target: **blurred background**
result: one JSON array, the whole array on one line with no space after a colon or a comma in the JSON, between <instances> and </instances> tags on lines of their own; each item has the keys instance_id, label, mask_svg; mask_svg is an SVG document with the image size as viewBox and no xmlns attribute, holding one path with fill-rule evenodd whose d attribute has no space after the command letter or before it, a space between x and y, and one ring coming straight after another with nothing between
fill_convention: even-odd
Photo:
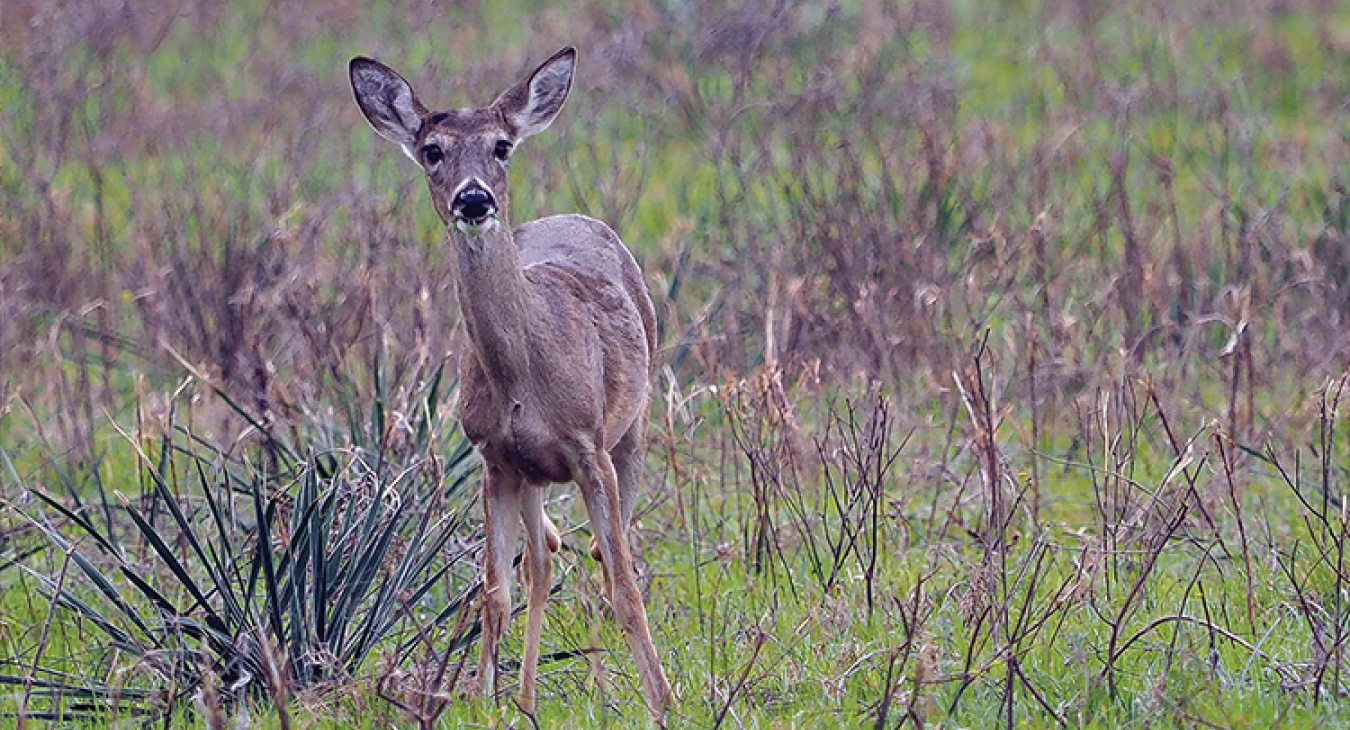
<instances>
[{"instance_id":1,"label":"blurred background","mask_svg":"<svg viewBox=\"0 0 1350 730\"><path fill-rule=\"evenodd\" d=\"M153 390L175 381L190 363L268 419L323 403L344 358L438 359L455 348L444 239L415 167L367 129L352 101L344 69L350 55L372 54L403 72L435 107L480 105L561 45L582 49L576 89L557 125L530 143L513 171L514 219L579 210L612 223L643 263L661 315L662 362L678 382L710 383L765 367L843 385L878 381L925 399L950 385L950 371L985 334L1023 389L1034 364L1039 397L1071 396L1101 376L1145 368L1168 387L1191 391L1210 376L1249 391L1247 425L1283 415L1280 402L1259 396L1338 369L1345 356L1350 213L1343 188L1350 18L1336 2L960 2L736 3L692 1L569 4L419 2L306 6L260 2L4 2L0 14L0 383L6 404L27 400L69 447L90 427L78 414L126 408L139 377Z\"/></svg>"},{"instance_id":2,"label":"blurred background","mask_svg":"<svg viewBox=\"0 0 1350 730\"><path fill-rule=\"evenodd\" d=\"M318 469L316 479L337 479L313 450L364 463L378 485L386 463L465 467L455 484L471 484L472 458L447 417L458 324L444 233L417 167L369 128L351 98L347 59L368 54L399 70L432 108L480 106L564 45L579 47L579 69L563 115L512 158L512 219L580 211L611 223L644 266L661 328L644 530L660 575L722 561L774 579L773 607L809 573L828 597L856 558L871 617L877 555L896 555L893 569L913 578L924 549L950 551L956 593L997 582L969 576L1020 539L1026 565L1076 565L1075 549L1170 551L1177 574L1205 573L1212 538L1229 560L1249 553L1242 507L1280 518L1264 532L1266 555L1299 545L1300 509L1338 510L1345 427L1336 416L1350 342L1350 6L1330 0L970 0L453 2L431 1L289 3L260 0L0 0L0 488L6 556L44 555L43 576L57 575L62 556L34 547L33 489L64 493L60 527L101 494L107 534L142 535L109 505L119 488L156 524L174 524L156 474L174 471L147 443L210 448L198 463ZM1287 590L1248 582L1210 587L1248 612L1223 624L1251 639L1274 627L1261 616L1322 577L1339 587L1344 575L1319 562L1302 573L1291 557ZM1012 639L985 624L991 644L940 633L925 669L971 667L971 652ZM29 625L4 662L34 667L43 612L22 594L0 608ZM708 718L724 719L717 673L741 671L692 652L674 660L676 675L710 677ZM754 609L718 628L688 596L710 643L753 644ZM1350 626L1342 608L1335 622L1307 625L1289 654L1327 668L1326 625ZM1304 500L1298 469L1281 470L1299 452L1320 458L1320 496ZM871 469L871 491L819 512L843 476ZM1124 597L1119 620L1082 629L1088 645L1119 637L1138 592ZM1051 691L1033 674L1055 715L1099 689ZM654 623L669 645L681 607L668 593ZM1152 591L1151 564L1126 561L1119 573ZM471 590L474 570L466 563L438 599ZM293 495L295 483L259 480L258 495ZM472 547L472 517L454 535ZM1080 593L1046 610L1073 612ZM1128 486L1153 480L1156 496Z\"/></svg>"}]
</instances>

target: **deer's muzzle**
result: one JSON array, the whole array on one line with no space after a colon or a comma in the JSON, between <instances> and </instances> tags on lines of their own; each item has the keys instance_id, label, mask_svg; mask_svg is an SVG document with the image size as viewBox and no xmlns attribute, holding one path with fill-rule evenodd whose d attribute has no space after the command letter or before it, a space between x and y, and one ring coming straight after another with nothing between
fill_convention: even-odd
<instances>
[{"instance_id":1,"label":"deer's muzzle","mask_svg":"<svg viewBox=\"0 0 1350 730\"><path fill-rule=\"evenodd\" d=\"M471 224L477 224L483 222L496 213L497 205L494 197L490 191L475 179L471 179L461 186L454 196L451 202L451 212L458 219Z\"/></svg>"}]
</instances>

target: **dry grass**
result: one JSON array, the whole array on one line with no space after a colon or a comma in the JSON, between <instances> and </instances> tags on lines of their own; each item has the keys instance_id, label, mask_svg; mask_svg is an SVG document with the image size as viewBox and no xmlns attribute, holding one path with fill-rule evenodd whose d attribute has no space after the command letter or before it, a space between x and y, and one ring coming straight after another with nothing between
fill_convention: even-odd
<instances>
[{"instance_id":1,"label":"dry grass","mask_svg":"<svg viewBox=\"0 0 1350 730\"><path fill-rule=\"evenodd\" d=\"M579 85L558 125L523 149L512 178L516 219L579 209L612 222L644 263L661 320L662 362L645 518L653 594L670 598L653 620L683 692L680 712L701 726L810 721L810 707L871 723L997 722L1229 724L1342 704L1345 627L1341 388L1350 344L1350 145L1342 118L1350 90L1350 16L1334 2L1056 2L988 6L973 2L592 1L564 10L543 4L331 3L324 13L270 2L73 2L0 5L0 456L0 500L13 512L33 483L60 484L70 495L132 487L110 420L146 434L178 423L234 459L272 448L261 432L304 450L360 446L411 459L418 393L458 346L443 235L409 163L370 134L349 95L344 61L359 52L386 59L441 105L481 104L518 72L567 42L582 49ZM583 712L612 713L592 618L600 608L580 558L568 556L561 600L574 602L578 623L555 626L558 673L544 679L546 694L592 698ZM415 645L438 670L388 694L421 720L484 722L442 692L457 663L440 634ZM6 516L5 550L26 551L33 529ZM17 633L11 661L37 662L37 635ZM46 605L0 607L40 622ZM42 552L54 577L62 558Z\"/></svg>"}]
</instances>

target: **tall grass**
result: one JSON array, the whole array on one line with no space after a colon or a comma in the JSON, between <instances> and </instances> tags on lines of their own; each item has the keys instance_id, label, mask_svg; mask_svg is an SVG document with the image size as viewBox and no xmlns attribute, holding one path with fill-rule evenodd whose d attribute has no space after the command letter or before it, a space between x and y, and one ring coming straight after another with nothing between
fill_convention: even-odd
<instances>
[{"instance_id":1,"label":"tall grass","mask_svg":"<svg viewBox=\"0 0 1350 730\"><path fill-rule=\"evenodd\" d=\"M591 1L563 10L540 3L330 5L325 13L253 1L120 4L75 0L0 6L0 563L14 588L0 596L3 671L16 713L147 712L173 719L200 688L202 718L221 718L265 697L278 724L316 697L379 697L422 727L516 721L511 709L457 701L474 683L462 660L473 637L474 478L449 414L453 388L441 370L460 350L442 231L409 165L377 144L352 103L343 73L348 56L369 53L405 70L436 106L484 104L503 82L565 43L582 49L576 90L552 134L532 140L512 170L515 217L579 210L609 220L642 260L660 313L662 342L647 495L639 511L655 636L677 685L676 720L698 726L813 724L1046 726L1334 724L1344 719L1343 416L1350 216L1344 110L1350 16L1334 2L965 2ZM607 633L598 586L569 531L547 640L541 726L629 720L622 642ZM550 505L570 531L586 530L574 499L556 488Z\"/></svg>"}]
</instances>

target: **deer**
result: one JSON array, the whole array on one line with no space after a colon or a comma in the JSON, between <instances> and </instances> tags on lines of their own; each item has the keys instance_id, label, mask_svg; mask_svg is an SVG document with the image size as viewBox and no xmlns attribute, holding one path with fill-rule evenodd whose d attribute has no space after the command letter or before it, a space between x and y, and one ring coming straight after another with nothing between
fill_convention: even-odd
<instances>
[{"instance_id":1,"label":"deer","mask_svg":"<svg viewBox=\"0 0 1350 730\"><path fill-rule=\"evenodd\" d=\"M519 671L518 706L533 718L543 618L551 587L552 559L562 544L558 530L544 511L543 496L549 484L575 483L583 499L592 533L588 552L601 563L608 600L638 669L647 711L660 726L672 694L654 646L628 536L643 467L656 336L655 309L640 266L617 234L602 221L577 214L553 215L510 227L508 165L519 143L551 126L570 92L578 52L565 47L483 107L430 112L404 78L380 61L358 56L348 66L356 104L377 134L395 143L425 172L434 208L445 225L452 248L452 276L467 344L459 358L459 415L463 430L481 456L485 543L478 677L486 702L496 698L500 642L511 618L511 574L520 528L524 524L523 574L527 608L524 654Z\"/></svg>"}]
</instances>

